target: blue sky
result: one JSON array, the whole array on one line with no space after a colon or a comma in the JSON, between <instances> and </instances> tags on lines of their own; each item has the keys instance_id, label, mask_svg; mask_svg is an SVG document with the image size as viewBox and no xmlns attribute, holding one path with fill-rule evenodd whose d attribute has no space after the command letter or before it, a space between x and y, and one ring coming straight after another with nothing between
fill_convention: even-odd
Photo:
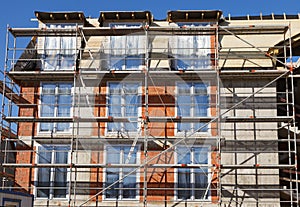
<instances>
[{"instance_id":1,"label":"blue sky","mask_svg":"<svg viewBox=\"0 0 300 207\"><path fill-rule=\"evenodd\" d=\"M261 13L265 15L271 14L272 12L276 14L295 14L300 13L300 4L299 0L216 0L105 0L107 1L99 0L6 0L5 5L1 4L0 21L0 66L2 70L4 66L5 42L5 37L7 24L11 27L36 27L38 23L30 21L30 19L34 18L34 11L80 11L84 12L85 16L89 16L97 18L99 15L100 11L117 11L150 10L153 14L155 19L162 19L166 18L167 11L172 10L213 10L217 9L223 11L224 16L228 16L229 13L232 16L249 15L258 15Z\"/></svg>"}]
</instances>

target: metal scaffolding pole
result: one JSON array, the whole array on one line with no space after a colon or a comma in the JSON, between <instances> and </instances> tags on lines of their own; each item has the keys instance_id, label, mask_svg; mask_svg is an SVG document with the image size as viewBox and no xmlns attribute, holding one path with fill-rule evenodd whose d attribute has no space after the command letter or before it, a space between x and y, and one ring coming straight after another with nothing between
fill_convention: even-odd
<instances>
[{"instance_id":1,"label":"metal scaffolding pole","mask_svg":"<svg viewBox=\"0 0 300 207\"><path fill-rule=\"evenodd\" d=\"M77 206L80 198L77 198L77 190L81 188L77 186L77 179L79 172L78 168L110 168L127 168L136 168L114 183L100 190L100 191L83 202L80 206L84 205L100 194L125 178L143 168L143 203L144 207L148 207L148 190L156 188L148 188L148 169L153 168L165 168L172 167L177 168L181 166L174 164L149 164L154 160L160 156L174 149L177 145L181 144L193 136L194 133L187 134L187 137L175 139L174 143L168 148L161 151L155 156L149 158L148 148L149 142L156 139L149 137L149 121L158 122L164 121L173 123L178 122L198 122L203 120L201 117L184 119L180 119L177 117L149 117L149 81L153 81L151 78L148 50L148 30L146 27L145 32L146 39L145 52L145 62L146 67L143 72L144 83L145 111L145 117L143 118L144 138L137 137L133 139L132 147L136 146L137 140L144 144L144 154L145 158L142 164L138 165L128 165L124 164L117 166L112 165L108 166L103 164L79 164L78 158L79 154L79 137L80 123L90 121L93 119L98 122L110 122L109 117L99 117L88 119L80 118L80 98L82 94L81 87L76 81L79 77L83 83L82 74L73 73L73 115L77 112L77 117L70 118L63 120L66 122L71 121L73 126L70 142L70 146L71 164L63 166L70 169L70 175L68 197L69 206ZM258 90L251 93L245 98L223 112L221 112L221 77L222 73L219 67L219 44L218 40L220 27L218 26L215 32L215 58L214 60L216 76L216 116L211 118L206 118L206 123L204 127L214 122L217 127L217 135L214 140L217 147L216 166L208 166L214 168L212 175L217 177L216 185L217 186L218 203L220 207L222 203L222 186L221 169L255 169L257 175L258 169L276 169L285 168L289 169L290 181L290 190L294 189L292 181L298 182L297 172L294 178L291 168L295 167L297 171L297 165L294 165L297 159L296 144L297 143L295 129L293 139L288 131L288 142L289 165L250 165L238 166L238 162L236 165L220 165L221 153L222 153L221 146L222 122L227 121L233 123L247 121L253 123L254 129L256 128L256 121L267 122L276 122L287 120L282 117L266 117L254 119L243 117L231 117L225 118L225 114L252 98L254 99L254 95L258 94L264 89L290 73L290 76L286 78L286 82L291 81L292 89L289 91L287 84L287 119L291 120L288 126L290 131L291 127L295 127L294 88L293 71L287 71L282 73ZM0 164L5 167L24 167L37 169L40 167L47 167L47 166L27 164L27 165L18 164L14 165L9 163ZM24 117L21 121L34 123L40 121L35 117L28 117ZM12 121L18 123L18 119L9 119L9 117L13 118L11 115L11 109L10 107L7 120L10 124L10 129ZM293 112L293 119L289 115L289 103L292 102ZM2 112L4 115L4 110L5 104L3 95L2 100ZM6 74L4 74L3 88L6 88ZM189 167L199 168L203 166L200 165L186 165ZM290 192L291 200L291 204L296 203L293 199L293 192ZM81 35L86 42L84 31L80 29ZM259 142L254 135L253 144ZM51 165L51 167L64 167L61 165ZM1 133L2 134L4 120L2 119ZM277 59L275 60L287 66L287 64ZM94 59L90 51L88 51L93 62ZM6 146L4 152L6 153L10 152ZM227 32L228 28L222 28L223 32ZM208 188L205 188L205 196L208 192ZM76 95L78 95L78 103L76 104ZM298 195L298 184L296 184L296 190ZM213 186L211 180L208 187ZM290 93L292 94L292 99L289 100ZM230 30L230 34L236 35ZM245 151L237 151L248 153L246 149ZM259 204L258 200L253 203ZM49 121L44 118L44 122ZM1 138L0 146L3 142ZM34 141L33 137L29 140ZM278 150L278 152L287 152L283 151ZM250 42L242 41L248 44ZM250 43L249 45L258 48L251 44ZM255 151L259 153L264 151ZM254 191L256 189L247 189ZM290 51L291 49L291 41L290 43ZM297 202L299 201L297 194ZM4 96L5 90L2 93ZM293 152L296 155L293 157ZM163 188L169 190L170 188ZM4 59L7 61L7 57ZM237 191L240 189L234 189Z\"/></svg>"},{"instance_id":2,"label":"metal scaffolding pole","mask_svg":"<svg viewBox=\"0 0 300 207\"><path fill-rule=\"evenodd\" d=\"M149 134L148 127L149 105L149 100L148 75L149 68L148 51L148 33L147 28L145 28L146 43L145 46L145 61L146 67L144 72L145 76L144 82L145 98L145 119L143 120L144 122L144 134L145 132L144 139L144 154L145 158L144 163L145 163L144 168L144 174L143 193L143 203L144 207L147 207L147 186L148 178L147 171L148 173L148 168L146 163L148 163L148 138ZM147 25L145 25L145 27L149 26Z\"/></svg>"},{"instance_id":3,"label":"metal scaffolding pole","mask_svg":"<svg viewBox=\"0 0 300 207\"><path fill-rule=\"evenodd\" d=\"M76 130L78 134L78 129L75 128L78 127L79 123L76 119L73 119L72 124L72 132L70 146L71 151L70 160L70 171L69 192L69 197L68 195L69 202L69 206L76 206L76 195L77 175L77 169L78 168L74 167L74 162L76 163L78 155L77 149L78 145L78 142L77 137L75 134L75 130ZM72 105L73 115L75 114L76 110L76 90L77 86L76 81L78 77L78 73L77 75L75 71L73 78L73 84L72 101ZM76 38L75 44L76 48L71 48L73 49L77 52L78 43L77 32L76 33L75 39ZM73 62L73 63L75 70L77 69L77 65L76 64L77 60L75 55ZM76 30L78 30L78 26L76 24ZM73 182L72 176L74 176L74 180ZM79 106L78 108L78 112L80 110ZM72 193L72 186L73 188L73 194ZM75 151L74 148L74 143L75 145ZM72 194L73 196L73 198L72 199ZM80 100L81 99L77 100L80 101Z\"/></svg>"},{"instance_id":4,"label":"metal scaffolding pole","mask_svg":"<svg viewBox=\"0 0 300 207\"><path fill-rule=\"evenodd\" d=\"M79 120L74 119L76 120L73 121L73 125L72 136L74 140L75 138L75 155L74 161L77 165L78 159L78 144L79 140L78 139L80 124ZM73 94L74 98L73 99L73 109L77 108L78 117L79 115L80 117L80 98L79 98L81 94L81 86L78 87L78 100L77 107L76 106L75 99L76 101L76 94L77 82L79 78L80 80L80 74L77 73L77 70L74 75L74 79ZM77 169L75 166L74 178L75 178L73 182L74 182L73 187L73 206L76 207L77 189L77 177L78 177L77 173ZM76 53L74 54L77 54L78 42L78 32L76 32L76 37L75 35L76 41L76 47L75 49ZM77 58L75 55L74 60L74 67L76 71L77 69ZM76 29L77 31L79 30L78 25L76 25ZM71 165L74 165L73 160L71 160ZM73 110L73 116L75 112L75 111L76 110ZM74 133L75 131L74 131L76 127L76 133ZM74 144L74 143L70 143L73 144Z\"/></svg>"},{"instance_id":5,"label":"metal scaffolding pole","mask_svg":"<svg viewBox=\"0 0 300 207\"><path fill-rule=\"evenodd\" d=\"M135 172L139 169L143 168L147 165L152 161L159 157L161 155L174 149L174 147L179 145L180 144L185 141L185 139L193 135L193 132L186 137L177 139L174 144L168 148L162 151L156 155L150 158L145 162L127 174L123 176L123 177L112 184L103 189L94 195L92 196L84 202L79 205L79 206L83 206L91 200L105 191L117 183L130 175ZM275 82L279 79L285 76L286 74L290 72L291 71L286 71L285 73L281 75L269 82L258 90L254 92L250 95L240 101L233 106L221 113L220 116L221 118L230 111L237 107L256 94L260 93L261 91ZM271 168L275 169L279 167L277 166L272 165L262 166L258 166L251 165L247 166L244 166L244 169L253 169L253 167L260 167L268 169ZM235 167L239 168L243 168L243 167L236 165L231 166L227 165L228 166L222 166L221 169L230 169ZM218 117L212 120L208 123L207 123L197 130L195 131L197 131L206 126L210 123L212 123L218 120ZM292 167L289 165L288 166L284 166L282 167L288 168Z\"/></svg>"},{"instance_id":6,"label":"metal scaffolding pole","mask_svg":"<svg viewBox=\"0 0 300 207\"><path fill-rule=\"evenodd\" d=\"M218 117L217 124L217 134L218 138L216 140L217 152L217 156L216 160L217 164L216 168L217 174L217 185L216 183L217 189L218 205L221 206L222 199L221 198L222 193L221 190L222 189L221 176L220 162L221 162L221 136L222 131L221 120L221 81L220 77L219 58L219 51L221 47L219 41L219 24L217 23L216 31L215 44L215 52L216 56L215 63L215 68L217 75L217 88L216 101L217 99L216 108L216 112L217 112L216 116Z\"/></svg>"},{"instance_id":7,"label":"metal scaffolding pole","mask_svg":"<svg viewBox=\"0 0 300 207\"><path fill-rule=\"evenodd\" d=\"M296 124L295 119L296 115L295 110L295 101L294 76L293 78L294 70L292 60L293 55L292 54L292 49L291 30L291 26L289 23L289 29L288 27L289 35L289 51L290 63L290 67L289 69L291 70L290 77L289 75L291 82L291 92L292 116L293 118L292 123L292 127L295 128L296 128ZM294 143L291 147L289 141L289 148L293 147L294 149L293 148L294 156L290 158L293 159L294 159L295 168L295 172L298 172L297 155L297 143L296 138L297 140L296 131L298 129L294 129L293 132L293 143ZM290 178L290 183L295 182L295 190L293 186L292 187L296 194L296 206L299 206L299 199L298 180L298 173L295 173L295 177L294 180L292 176ZM291 195L292 200L293 198L293 191ZM291 169L290 170L290 174L292 175ZM292 206L294 202L290 204Z\"/></svg>"},{"instance_id":8,"label":"metal scaffolding pole","mask_svg":"<svg viewBox=\"0 0 300 207\"><path fill-rule=\"evenodd\" d=\"M7 67L7 63L8 59L7 61L8 56L7 58L8 38L8 26L7 24L6 37L6 50L4 62L5 63L4 67L4 71L3 76L4 76L2 84L3 84L2 88L3 88L1 100L1 117L0 135L0 152L2 156L3 152L5 155L5 152L6 148L2 149L3 145L4 144L2 139L4 127L4 122L3 118L5 113L5 106L4 108L5 100L5 96L6 80L6 76L5 76L8 65ZM4 189L6 180L5 181L5 177L2 177L1 184L1 189ZM3 167L3 172L5 176L5 171ZM5 160L5 157L3 157L3 161ZM2 166L2 164L4 163L1 163L1 168Z\"/></svg>"}]
</instances>

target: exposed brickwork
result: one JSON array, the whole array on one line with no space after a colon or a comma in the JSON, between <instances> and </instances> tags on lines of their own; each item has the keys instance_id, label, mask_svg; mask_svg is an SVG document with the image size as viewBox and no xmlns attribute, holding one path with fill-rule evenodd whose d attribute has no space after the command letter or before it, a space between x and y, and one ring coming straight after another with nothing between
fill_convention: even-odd
<instances>
[{"instance_id":1,"label":"exposed brickwork","mask_svg":"<svg viewBox=\"0 0 300 207\"><path fill-rule=\"evenodd\" d=\"M212 147L211 160L212 163L211 163L214 167L211 168L211 172L212 176L211 180L212 180L210 188L211 192L211 199L213 203L217 203L218 201L217 186L218 188L218 173L220 173L219 169L220 159L219 155L217 151L217 149L212 149L215 147Z\"/></svg>"},{"instance_id":2,"label":"exposed brickwork","mask_svg":"<svg viewBox=\"0 0 300 207\"><path fill-rule=\"evenodd\" d=\"M18 186L22 186L22 187L26 192L31 193L31 188L30 190L31 184L31 176L34 176L31 169L29 168L16 168L15 172L16 178L16 183ZM32 156L32 152L28 151L18 151L17 154L17 164L33 164L32 161L33 157Z\"/></svg>"},{"instance_id":3,"label":"exposed brickwork","mask_svg":"<svg viewBox=\"0 0 300 207\"><path fill-rule=\"evenodd\" d=\"M174 168L168 167L170 168L148 168L147 171L147 188L157 188L152 190L148 189L147 194L147 200L150 201L170 200L173 199L174 194L174 190L159 190L159 188L167 188L171 189L174 188L175 183L174 182ZM154 164L170 164L174 163L174 153L172 150L163 154L159 155L159 153L164 149L149 149L148 154L148 158L150 158L157 157L157 158L149 162L149 165ZM141 168L140 173L140 178L141 182L140 184L141 188L143 187L144 173L144 168ZM145 154L141 152L141 161L145 160ZM143 195L142 189L139 195ZM142 202L143 197L139 198Z\"/></svg>"},{"instance_id":4,"label":"exposed brickwork","mask_svg":"<svg viewBox=\"0 0 300 207\"><path fill-rule=\"evenodd\" d=\"M98 193L103 187L103 168L91 168L90 173L90 195L92 196ZM103 151L92 151L91 154L91 164L102 164L103 162ZM92 200L97 201L95 200L100 201L102 200L102 195L99 195Z\"/></svg>"},{"instance_id":5,"label":"exposed brickwork","mask_svg":"<svg viewBox=\"0 0 300 207\"><path fill-rule=\"evenodd\" d=\"M38 97L39 90L38 92L39 88L36 84L35 86L36 83L24 83L20 90L21 92L21 96L26 100L33 105L21 105L19 108L19 116L22 117L37 117L38 115L38 103L39 95ZM37 124L32 122L20 122L18 126L18 135L21 136L32 136L36 134L36 128Z\"/></svg>"}]
</instances>

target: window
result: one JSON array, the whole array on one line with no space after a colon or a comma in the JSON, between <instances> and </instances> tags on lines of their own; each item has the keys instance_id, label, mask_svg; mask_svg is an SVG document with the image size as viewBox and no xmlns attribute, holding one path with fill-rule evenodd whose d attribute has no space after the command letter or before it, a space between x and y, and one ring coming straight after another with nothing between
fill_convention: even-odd
<instances>
[{"instance_id":1,"label":"window","mask_svg":"<svg viewBox=\"0 0 300 207\"><path fill-rule=\"evenodd\" d=\"M43 83L41 89L41 102L40 117L71 117L72 97L71 92L72 84L68 83ZM62 122L53 122L45 123L41 122L40 125L40 132L60 132L69 131L70 127L70 123Z\"/></svg>"},{"instance_id":2,"label":"window","mask_svg":"<svg viewBox=\"0 0 300 207\"><path fill-rule=\"evenodd\" d=\"M118 122L108 123L108 132L137 132L139 126L138 125L139 109L141 106L141 99L139 93L139 83L109 83L108 106L108 116L115 118L127 118L129 122Z\"/></svg>"},{"instance_id":3,"label":"window","mask_svg":"<svg viewBox=\"0 0 300 207\"><path fill-rule=\"evenodd\" d=\"M132 171L136 168L106 168L105 173L105 188L113 184L113 186L105 191L105 199L135 199L138 194L137 187L137 173ZM106 164L137 164L137 155L138 147L124 146L106 146ZM130 172L131 173L131 174L127 176Z\"/></svg>"},{"instance_id":4,"label":"window","mask_svg":"<svg viewBox=\"0 0 300 207\"><path fill-rule=\"evenodd\" d=\"M110 70L139 70L142 65L144 65L146 39L144 35L126 35L124 36L110 36L109 55L109 62L108 66ZM109 27L116 28L141 28L143 24L139 23L111 23Z\"/></svg>"},{"instance_id":5,"label":"window","mask_svg":"<svg viewBox=\"0 0 300 207\"><path fill-rule=\"evenodd\" d=\"M205 27L210 26L210 24L206 22L179 22L175 23L178 24L176 25L182 28L186 28L201 27Z\"/></svg>"},{"instance_id":6,"label":"window","mask_svg":"<svg viewBox=\"0 0 300 207\"><path fill-rule=\"evenodd\" d=\"M203 83L177 83L177 115L180 117L208 117L208 111L209 97L207 93L207 85ZM206 123L200 122L194 122L190 123L177 123L177 132L207 132L208 128Z\"/></svg>"},{"instance_id":7,"label":"window","mask_svg":"<svg viewBox=\"0 0 300 207\"><path fill-rule=\"evenodd\" d=\"M211 51L210 40L210 36L201 35L193 36L175 36L171 37L169 43L173 59L171 63L171 67L176 70L197 70L206 69L210 68L211 64L211 56L210 58Z\"/></svg>"},{"instance_id":8,"label":"window","mask_svg":"<svg viewBox=\"0 0 300 207\"><path fill-rule=\"evenodd\" d=\"M37 168L36 189L36 196L40 198L46 198L50 199L55 198L66 198L68 191L68 175L67 168L61 168L53 166L53 168ZM68 159L69 147L65 146L42 145L38 147L38 151L37 162L39 164L53 164L51 165L60 164L68 164Z\"/></svg>"},{"instance_id":9,"label":"window","mask_svg":"<svg viewBox=\"0 0 300 207\"><path fill-rule=\"evenodd\" d=\"M140 66L142 66L144 61L144 55L111 55L110 58L110 70L136 70L140 69Z\"/></svg>"},{"instance_id":10,"label":"window","mask_svg":"<svg viewBox=\"0 0 300 207\"><path fill-rule=\"evenodd\" d=\"M141 28L143 26L142 23L136 22L124 22L122 23L119 22L115 23L109 23L109 27L112 28Z\"/></svg>"},{"instance_id":11,"label":"window","mask_svg":"<svg viewBox=\"0 0 300 207\"><path fill-rule=\"evenodd\" d=\"M209 193L208 184L209 170L208 166L209 162L209 147L176 147L177 160L177 164L199 164L199 167L195 167L191 168L186 167L178 168L176 176L177 176L177 189L176 193L177 199L182 199L186 200L187 199L193 200L198 199L208 199Z\"/></svg>"},{"instance_id":12,"label":"window","mask_svg":"<svg viewBox=\"0 0 300 207\"><path fill-rule=\"evenodd\" d=\"M136 35L129 35L125 36L111 36L110 39L110 44L109 65L109 69L112 70L138 70L143 64L144 66L145 43L145 38L144 36Z\"/></svg>"},{"instance_id":13,"label":"window","mask_svg":"<svg viewBox=\"0 0 300 207\"><path fill-rule=\"evenodd\" d=\"M74 36L46 36L44 39L44 50L42 58L43 62L42 69L45 70L63 70L74 69L75 58L76 50L76 37ZM57 25L51 24L53 25L47 25L50 29L61 28L72 28L76 27L74 25L62 24Z\"/></svg>"}]
</instances>

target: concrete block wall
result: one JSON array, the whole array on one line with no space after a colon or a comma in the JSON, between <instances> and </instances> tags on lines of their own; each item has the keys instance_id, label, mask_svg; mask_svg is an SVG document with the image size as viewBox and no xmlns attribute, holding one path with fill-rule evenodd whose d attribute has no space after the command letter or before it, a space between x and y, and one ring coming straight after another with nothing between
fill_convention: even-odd
<instances>
[{"instance_id":1,"label":"concrete block wall","mask_svg":"<svg viewBox=\"0 0 300 207\"><path fill-rule=\"evenodd\" d=\"M279 164L278 149L278 144L276 141L278 138L277 129L277 123L271 122L262 122L226 123L226 121L220 125L222 126L221 135L224 139L223 144L221 144L221 165L225 166L229 165L234 167L223 169L221 173L222 197L222 202L224 206L229 205L233 205L232 200L239 202L244 206L252 206L256 203L260 206L280 206L279 197L279 170L270 168L260 169L255 166L275 166ZM276 84L272 84L264 89L259 94L255 95L223 116L236 117L268 117L271 119L277 116L277 112L276 103L277 99L276 92ZM252 93L267 85L272 79L261 79L235 80L222 80L223 92L221 95L226 102L223 106L221 113L226 111L230 107L246 98ZM253 166L250 168L243 168L243 166ZM260 142L259 140L265 140Z\"/></svg>"}]
</instances>

